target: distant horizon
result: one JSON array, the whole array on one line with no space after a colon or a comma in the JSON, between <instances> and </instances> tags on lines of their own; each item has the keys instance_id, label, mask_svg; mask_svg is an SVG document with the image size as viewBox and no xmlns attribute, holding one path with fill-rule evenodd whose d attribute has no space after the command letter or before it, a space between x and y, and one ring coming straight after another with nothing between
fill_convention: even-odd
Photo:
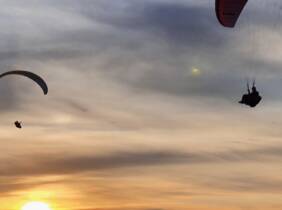
<instances>
[{"instance_id":1,"label":"distant horizon","mask_svg":"<svg viewBox=\"0 0 282 210\"><path fill-rule=\"evenodd\" d=\"M0 149L0 210L22 210L23 206L36 201L50 206L50 210L275 210L282 209L281 192L282 126L282 43L282 1L249 0L238 21L235 28L224 28L216 18L214 0L86 0L82 1L68 0L20 1L2 1L0 12L0 74L15 69L31 71L43 78L48 85L48 94L44 96L40 86L30 79L15 75L0 78ZM253 109L238 103L246 89L246 81L256 80L256 86L263 100ZM21 122L22 129L15 127L16 121Z\"/></svg>"}]
</instances>

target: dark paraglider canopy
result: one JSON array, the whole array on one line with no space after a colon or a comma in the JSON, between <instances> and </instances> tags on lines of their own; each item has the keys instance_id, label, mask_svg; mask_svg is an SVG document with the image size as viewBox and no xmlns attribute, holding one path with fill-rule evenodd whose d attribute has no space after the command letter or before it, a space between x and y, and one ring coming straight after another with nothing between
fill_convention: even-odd
<instances>
[{"instance_id":1,"label":"dark paraglider canopy","mask_svg":"<svg viewBox=\"0 0 282 210\"><path fill-rule=\"evenodd\" d=\"M46 95L48 92L48 87L45 81L39 76L31 72L22 70L12 70L14 71L9 71L4 73L0 75L0 79L1 78L8 75L19 75L24 76L32 80L38 84L41 88L44 94Z\"/></svg>"},{"instance_id":2,"label":"dark paraglider canopy","mask_svg":"<svg viewBox=\"0 0 282 210\"><path fill-rule=\"evenodd\" d=\"M253 82L252 91L250 91L248 82L247 85L247 89L248 93L243 95L241 101L239 101L239 103L244 104L253 108L253 107L257 106L259 102L260 102L262 98L259 94L259 93L256 88L255 86L255 82Z\"/></svg>"},{"instance_id":3,"label":"dark paraglider canopy","mask_svg":"<svg viewBox=\"0 0 282 210\"><path fill-rule=\"evenodd\" d=\"M223 26L233 28L235 25L242 11L248 0L216 0L216 14L219 21Z\"/></svg>"},{"instance_id":4,"label":"dark paraglider canopy","mask_svg":"<svg viewBox=\"0 0 282 210\"><path fill-rule=\"evenodd\" d=\"M39 76L38 75L28 71L22 70L13 70L11 71L10 71L0 74L0 79L8 75L17 75L24 76L34 81L37 85L41 87L42 90L45 95L48 93L48 87L45 81ZM14 122L14 123L17 128L21 129L22 127L21 122L17 121Z\"/></svg>"},{"instance_id":5,"label":"dark paraglider canopy","mask_svg":"<svg viewBox=\"0 0 282 210\"><path fill-rule=\"evenodd\" d=\"M14 123L17 128L21 129L22 127L21 122L17 121L14 122Z\"/></svg>"}]
</instances>

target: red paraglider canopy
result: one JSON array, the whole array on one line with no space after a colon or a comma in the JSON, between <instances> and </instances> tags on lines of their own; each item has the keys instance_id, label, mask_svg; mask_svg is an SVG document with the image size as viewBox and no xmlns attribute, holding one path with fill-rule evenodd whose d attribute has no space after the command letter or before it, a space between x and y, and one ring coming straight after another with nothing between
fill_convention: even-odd
<instances>
[{"instance_id":1,"label":"red paraglider canopy","mask_svg":"<svg viewBox=\"0 0 282 210\"><path fill-rule=\"evenodd\" d=\"M248 0L216 0L216 14L219 21L223 26L228 27L234 27L242 11Z\"/></svg>"}]
</instances>

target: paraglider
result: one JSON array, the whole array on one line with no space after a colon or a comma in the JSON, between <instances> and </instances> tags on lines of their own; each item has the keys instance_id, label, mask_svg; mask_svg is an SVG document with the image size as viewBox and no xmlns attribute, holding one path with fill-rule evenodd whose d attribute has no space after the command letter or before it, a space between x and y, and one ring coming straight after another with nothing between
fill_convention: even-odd
<instances>
[{"instance_id":1,"label":"paraglider","mask_svg":"<svg viewBox=\"0 0 282 210\"><path fill-rule=\"evenodd\" d=\"M247 89L248 93L243 95L241 101L239 101L239 103L244 104L253 108L254 107L258 105L262 98L259 94L259 93L256 88L255 86L255 82L253 82L252 91L250 91L249 85L247 82Z\"/></svg>"},{"instance_id":2,"label":"paraglider","mask_svg":"<svg viewBox=\"0 0 282 210\"><path fill-rule=\"evenodd\" d=\"M232 28L235 26L238 19L248 0L216 0L215 3L216 11L216 15L218 20L224 27L228 27Z\"/></svg>"},{"instance_id":3,"label":"paraglider","mask_svg":"<svg viewBox=\"0 0 282 210\"><path fill-rule=\"evenodd\" d=\"M17 121L14 122L14 123L17 128L21 129L22 127L21 122Z\"/></svg>"},{"instance_id":4,"label":"paraglider","mask_svg":"<svg viewBox=\"0 0 282 210\"><path fill-rule=\"evenodd\" d=\"M34 81L42 90L45 96L48 92L48 87L45 81L39 76L38 75L28 71L20 70L13 70L11 71L10 71L0 74L0 79L8 75L18 75L26 77ZM17 121L14 122L14 123L17 128L21 129L22 127L21 122Z\"/></svg>"},{"instance_id":5,"label":"paraglider","mask_svg":"<svg viewBox=\"0 0 282 210\"><path fill-rule=\"evenodd\" d=\"M22 70L12 70L14 71L10 71L0 74L0 80L3 76L4 77L8 75L17 75L24 76L32 80L38 84L41 88L44 94L46 95L48 92L48 87L45 81L39 76L31 72Z\"/></svg>"}]
</instances>

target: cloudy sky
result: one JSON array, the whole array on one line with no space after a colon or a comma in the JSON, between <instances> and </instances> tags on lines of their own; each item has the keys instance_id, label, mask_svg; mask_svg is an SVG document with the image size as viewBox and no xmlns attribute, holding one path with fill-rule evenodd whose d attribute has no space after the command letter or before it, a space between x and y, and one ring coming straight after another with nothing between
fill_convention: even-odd
<instances>
[{"instance_id":1,"label":"cloudy sky","mask_svg":"<svg viewBox=\"0 0 282 210\"><path fill-rule=\"evenodd\" d=\"M282 208L281 196L282 192L282 133L281 129L282 119L282 82L282 40L281 36L282 4L279 0L250 0L235 29L226 29L219 25L215 17L214 0L50 0L0 0L0 72L15 69L26 69L39 74L48 82L49 94L45 97L39 87L25 78L14 76L2 78L0 82L0 194L0 210L18 210L27 201L40 201L48 203L55 210L235 210L277 210ZM263 97L262 103L254 110L236 103L244 92L247 78L256 78L258 88ZM22 121L24 128L18 131L12 123L17 120Z\"/></svg>"}]
</instances>

